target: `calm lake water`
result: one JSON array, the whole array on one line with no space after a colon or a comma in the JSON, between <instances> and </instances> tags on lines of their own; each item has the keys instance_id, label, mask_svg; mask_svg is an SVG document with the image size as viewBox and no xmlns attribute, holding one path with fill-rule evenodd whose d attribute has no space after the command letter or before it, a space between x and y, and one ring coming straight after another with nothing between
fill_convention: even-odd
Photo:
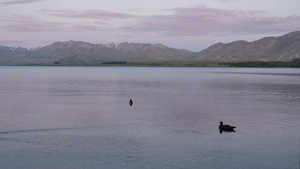
<instances>
[{"instance_id":1,"label":"calm lake water","mask_svg":"<svg viewBox=\"0 0 300 169\"><path fill-rule=\"evenodd\" d=\"M235 168L260 169L299 169L300 121L300 69L208 68L120 68L98 67L0 67L0 168L11 169L25 168L32 169L84 169L100 168L105 169L182 169L215 168L230 169ZM237 126L235 133L219 133L218 126L220 121ZM130 99L134 100L131 107L128 103Z\"/></svg>"}]
</instances>

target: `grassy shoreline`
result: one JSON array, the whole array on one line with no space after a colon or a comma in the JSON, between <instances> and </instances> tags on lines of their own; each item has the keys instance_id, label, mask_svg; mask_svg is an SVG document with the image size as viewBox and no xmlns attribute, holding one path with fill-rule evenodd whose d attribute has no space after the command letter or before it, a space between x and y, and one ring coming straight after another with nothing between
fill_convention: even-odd
<instances>
[{"instance_id":1,"label":"grassy shoreline","mask_svg":"<svg viewBox=\"0 0 300 169\"><path fill-rule=\"evenodd\" d=\"M59 62L48 64L27 64L22 66L88 66L109 67L113 67L111 66L118 67L243 67L264 68L277 68L275 67L281 68L279 67L285 68L283 67L292 68L300 68L300 59L296 59L296 60L288 62L274 61L165 61L143 62L127 62L123 61L117 62L108 62L86 63L57 63Z\"/></svg>"}]
</instances>

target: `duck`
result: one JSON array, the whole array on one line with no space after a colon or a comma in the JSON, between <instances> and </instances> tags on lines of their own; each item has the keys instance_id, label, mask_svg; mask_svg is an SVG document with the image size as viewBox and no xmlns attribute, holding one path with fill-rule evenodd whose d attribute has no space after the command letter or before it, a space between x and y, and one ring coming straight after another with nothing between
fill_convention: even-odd
<instances>
[{"instance_id":1,"label":"duck","mask_svg":"<svg viewBox=\"0 0 300 169\"><path fill-rule=\"evenodd\" d=\"M131 107L133 104L133 103L132 99L130 99L129 104Z\"/></svg>"},{"instance_id":2,"label":"duck","mask_svg":"<svg viewBox=\"0 0 300 169\"><path fill-rule=\"evenodd\" d=\"M219 130L220 128L220 133L223 131L235 132L234 129L235 128L237 128L235 126L227 125L226 123L224 126L222 121L220 121Z\"/></svg>"}]
</instances>

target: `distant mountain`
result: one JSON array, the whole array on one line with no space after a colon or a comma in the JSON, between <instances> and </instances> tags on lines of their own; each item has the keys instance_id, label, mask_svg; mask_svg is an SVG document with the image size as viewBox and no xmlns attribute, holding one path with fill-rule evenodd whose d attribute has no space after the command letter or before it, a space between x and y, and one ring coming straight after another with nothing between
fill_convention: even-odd
<instances>
[{"instance_id":1,"label":"distant mountain","mask_svg":"<svg viewBox=\"0 0 300 169\"><path fill-rule=\"evenodd\" d=\"M55 62L53 61L72 63L76 63L83 62L81 63L90 62L100 62L108 60L112 60L119 59L120 57L119 53L116 51L99 44L93 44L85 42L77 41L70 41L66 42L56 42L50 45L40 48L37 49L33 51L30 57L30 59L39 59L40 61L45 60L48 62Z\"/></svg>"},{"instance_id":2,"label":"distant mountain","mask_svg":"<svg viewBox=\"0 0 300 169\"><path fill-rule=\"evenodd\" d=\"M23 59L27 57L31 52L31 50L29 49L18 47L19 48L4 46L0 45L0 65L11 65L18 64L22 62L23 64Z\"/></svg>"},{"instance_id":3,"label":"distant mountain","mask_svg":"<svg viewBox=\"0 0 300 169\"><path fill-rule=\"evenodd\" d=\"M30 50L23 48L17 48L2 46L0 46L0 65L14 65L30 63L51 63L55 62L68 63L90 63L94 62L117 61L158 61L181 60L191 60L191 52L186 50L176 49L171 48L161 44L154 44L126 43L114 44L115 43L107 44L93 44L85 42L77 41L68 41L66 42L56 42L50 45Z\"/></svg>"},{"instance_id":4,"label":"distant mountain","mask_svg":"<svg viewBox=\"0 0 300 169\"><path fill-rule=\"evenodd\" d=\"M19 47L17 48L0 45L0 65L19 65L31 63L51 63L55 62L68 63L88 63L114 61L176 61L210 60L231 61L255 61L259 60L272 61L289 61L300 58L300 31L296 31L279 37L267 37L253 42L249 42L241 40L225 44L226 43L217 43L200 52L192 52L187 50L171 48L162 44L136 43L130 43L126 42L118 44L111 43L109 44L95 44L79 41L56 42L47 46L34 49L28 49Z\"/></svg>"},{"instance_id":5,"label":"distant mountain","mask_svg":"<svg viewBox=\"0 0 300 169\"><path fill-rule=\"evenodd\" d=\"M276 37L268 37L252 42L242 41L235 41L231 43L226 44L222 43L218 43L213 45L206 49L200 52L197 52L193 54L196 60L214 60L231 61L235 60L240 61L252 61L256 60L269 61L290 61L295 59L300 58L300 31L292 32L288 34L282 36Z\"/></svg>"},{"instance_id":6,"label":"distant mountain","mask_svg":"<svg viewBox=\"0 0 300 169\"><path fill-rule=\"evenodd\" d=\"M115 45L116 44L111 44L107 45L107 46L116 51L117 51L123 56L125 60L144 61L159 61L178 60L191 60L191 54L192 52L185 50L176 49L160 44L152 44L146 43L148 44L135 43L131 43L125 42Z\"/></svg>"}]
</instances>

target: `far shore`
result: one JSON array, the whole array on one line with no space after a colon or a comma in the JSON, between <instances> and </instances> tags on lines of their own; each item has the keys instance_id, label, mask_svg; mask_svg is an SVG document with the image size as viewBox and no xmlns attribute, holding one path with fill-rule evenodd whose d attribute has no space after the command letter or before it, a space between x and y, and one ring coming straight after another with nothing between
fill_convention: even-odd
<instances>
[{"instance_id":1,"label":"far shore","mask_svg":"<svg viewBox=\"0 0 300 169\"><path fill-rule=\"evenodd\" d=\"M142 62L137 62L115 61L105 62L83 63L67 63L55 62L48 64L34 64L18 65L21 66L86 66L113 67L111 66L118 67L242 67L265 68L278 68L282 67L282 68L286 67L293 68L300 68L300 59L296 59L293 61L288 62L276 61L164 61Z\"/></svg>"}]
</instances>

